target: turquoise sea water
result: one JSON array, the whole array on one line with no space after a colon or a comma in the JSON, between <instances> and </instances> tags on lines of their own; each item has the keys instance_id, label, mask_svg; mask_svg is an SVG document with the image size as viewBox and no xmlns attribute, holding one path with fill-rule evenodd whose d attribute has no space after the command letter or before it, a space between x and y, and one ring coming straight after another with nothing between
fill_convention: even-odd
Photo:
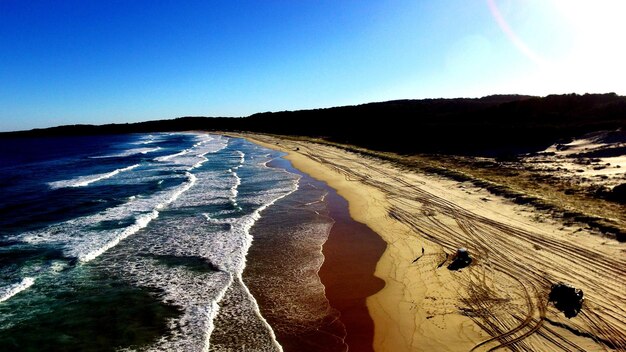
<instances>
[{"instance_id":1,"label":"turquoise sea water","mask_svg":"<svg viewBox=\"0 0 626 352\"><path fill-rule=\"evenodd\" d=\"M324 199L326 192L311 180L301 185L303 176L291 171L278 153L241 139L207 134L178 133L114 136L0 140L0 317L0 351L97 351L127 349L176 351L229 350L282 350L276 335L293 336L306 332L334 313L328 305L316 272L323 259L320 251L333 221L325 213ZM255 258L246 258L256 230L274 249L284 245L300 249L301 255L281 260L282 266L273 264L271 246L257 248ZM280 220L263 219L264 226L252 228L276 201L281 202ZM271 326L251 291L262 298L265 312L273 317ZM280 322L290 320L300 326L275 326ZM283 238L271 239L274 233L282 233ZM285 238L286 226L292 226ZM247 261L250 267L244 278Z\"/></svg>"}]
</instances>

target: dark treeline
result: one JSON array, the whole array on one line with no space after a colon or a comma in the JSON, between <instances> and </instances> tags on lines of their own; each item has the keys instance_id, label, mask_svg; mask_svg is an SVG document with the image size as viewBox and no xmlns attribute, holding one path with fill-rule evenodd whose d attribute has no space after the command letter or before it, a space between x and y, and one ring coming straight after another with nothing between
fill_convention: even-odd
<instances>
[{"instance_id":1,"label":"dark treeline","mask_svg":"<svg viewBox=\"0 0 626 352\"><path fill-rule=\"evenodd\" d=\"M555 95L540 97L513 95L498 95L475 99L460 98L456 99L401 100L360 105L308 110L258 113L244 118L223 118L189 117L129 124L112 124L99 126L83 125L67 126L1 134L0 136L47 136L197 130L220 131L246 131L298 136L319 137L332 141L357 145L373 149L406 153L428 152L495 155L540 150L556 141L599 130L612 130L626 127L626 97L611 94Z\"/></svg>"},{"instance_id":2,"label":"dark treeline","mask_svg":"<svg viewBox=\"0 0 626 352\"><path fill-rule=\"evenodd\" d=\"M509 153L542 149L557 140L603 129L616 129L626 126L626 98L611 94L599 95L561 95L542 98L523 96L492 96L479 99L451 99L405 100L326 109L257 114L252 116L246 127L250 130L281 134L319 136L338 142L353 144L379 150L385 150L403 153L427 152L462 153Z\"/></svg>"}]
</instances>

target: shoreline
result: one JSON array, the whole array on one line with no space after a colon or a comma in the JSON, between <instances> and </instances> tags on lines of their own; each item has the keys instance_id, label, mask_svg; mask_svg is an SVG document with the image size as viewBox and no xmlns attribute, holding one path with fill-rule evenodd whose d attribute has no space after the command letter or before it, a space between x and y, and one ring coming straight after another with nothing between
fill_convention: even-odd
<instances>
[{"instance_id":1,"label":"shoreline","mask_svg":"<svg viewBox=\"0 0 626 352\"><path fill-rule=\"evenodd\" d=\"M348 351L373 351L374 326L366 304L366 298L380 290L385 283L373 275L377 263L385 248L385 244L378 235L362 224L355 222L349 215L347 202L326 184L293 167L287 159L281 157L268 163L268 167L284 169L301 177L297 191L270 206L251 230L254 239L248 253L248 264L244 273L244 280L256 299L262 314L273 328L278 342L285 352Z\"/></svg>"},{"instance_id":2,"label":"shoreline","mask_svg":"<svg viewBox=\"0 0 626 352\"><path fill-rule=\"evenodd\" d=\"M340 320L346 328L346 335L345 342L348 346L350 351L366 352L373 351L374 323L370 315L366 302L367 298L382 290L385 285L384 281L374 275L376 266L386 247L386 243L374 232L365 225L354 220L350 217L348 202L329 186L325 185L329 192L326 198L328 203L329 215L334 221L328 237L322 248L324 260L318 274L325 288L325 292L331 306L340 312Z\"/></svg>"},{"instance_id":3,"label":"shoreline","mask_svg":"<svg viewBox=\"0 0 626 352\"><path fill-rule=\"evenodd\" d=\"M447 336L439 340L427 341L423 338L438 332L433 330L418 334L417 341L421 346L414 345L419 327L415 320L427 320L428 316L417 309L416 299L411 294L407 297L407 286L411 286L418 292L417 297L427 297L427 287L420 287L420 281L426 281L433 278L413 280L408 279L408 268L406 261L419 255L421 248L425 248L429 253L437 250L435 246L426 242L416 241L397 243L395 236L387 234L402 233L410 236L411 230L405 225L391 219L387 216L385 195L381 190L355 182L336 170L323 163L313 160L299 151L301 147L286 146L289 141L271 137L271 141L254 138L263 136L240 136L265 147L287 153L283 158L290 161L295 168L317 180L324 182L336 191L338 195L348 201L350 216L356 221L367 225L387 243L387 248L376 266L374 275L385 281L385 287L375 295L367 298L366 305L375 326L373 347L375 351L451 351L470 350L473 346L489 336L485 334L467 318L455 319L454 325L470 325L472 329L461 336ZM398 275L403 276L403 281L411 281L408 285L391 278ZM446 300L450 300L452 295L447 295ZM405 262L399 266L399 261ZM474 336L467 338L473 332Z\"/></svg>"},{"instance_id":4,"label":"shoreline","mask_svg":"<svg viewBox=\"0 0 626 352\"><path fill-rule=\"evenodd\" d=\"M614 240L592 235L587 229L574 231L557 220L537 219L535 210L511 202L470 184L437 176L415 173L385 161L364 156L326 145L261 135L240 135L262 145L289 153L285 157L297 168L337 190L338 194L347 200L352 218L367 225L384 239L388 246L377 265L375 274L386 281L385 288L367 299L367 306L375 326L374 349L378 351L448 351L469 350L480 345L482 350L513 344L520 350L545 350L570 348L594 351L622 348L626 330L624 313L606 315L605 311L620 312L619 302L623 302L623 257L624 245ZM585 306L579 317L568 319L546 300L550 284L559 281L569 283L585 291ZM477 260L469 268L456 272L439 267L458 247L468 247Z\"/></svg>"}]
</instances>

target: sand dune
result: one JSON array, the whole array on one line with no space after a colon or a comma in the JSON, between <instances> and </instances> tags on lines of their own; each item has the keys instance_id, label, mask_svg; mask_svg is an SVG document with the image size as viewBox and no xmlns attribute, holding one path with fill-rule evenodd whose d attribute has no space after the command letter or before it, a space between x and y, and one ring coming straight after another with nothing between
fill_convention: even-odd
<instances>
[{"instance_id":1,"label":"sand dune","mask_svg":"<svg viewBox=\"0 0 626 352\"><path fill-rule=\"evenodd\" d=\"M501 348L516 351L587 351L626 350L626 245L537 215L532 208L515 204L468 184L406 170L387 162L326 145L257 135L245 136L269 147L287 151L294 166L327 183L348 200L353 218L368 225L387 242L387 249L378 263L375 274L386 282L385 288L368 299L367 304L375 325L374 347L376 351L489 351ZM569 320L547 300L551 284L563 281L583 290L585 299L581 314ZM467 247L474 259L470 267L457 271L445 269L452 255L458 247Z\"/></svg>"}]
</instances>

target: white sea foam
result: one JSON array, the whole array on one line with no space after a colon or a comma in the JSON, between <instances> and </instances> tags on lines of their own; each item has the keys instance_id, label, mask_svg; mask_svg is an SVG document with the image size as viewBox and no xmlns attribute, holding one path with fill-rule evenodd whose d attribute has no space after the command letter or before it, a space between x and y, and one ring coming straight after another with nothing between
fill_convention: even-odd
<instances>
[{"instance_id":1,"label":"white sea foam","mask_svg":"<svg viewBox=\"0 0 626 352\"><path fill-rule=\"evenodd\" d=\"M297 189L299 177L277 169L267 169L257 163L250 163L251 158L245 160L240 173L212 168L193 170L197 180L189 191L184 193L167 207L172 210L178 210L175 216L161 217L157 220L160 224L127 239L128 243L119 250L141 253L141 256L121 255L109 261L129 279L141 286L158 288L164 290L164 300L172 302L183 309L183 314L169 323L173 333L164 337L149 349L157 351L206 351L220 346L212 346L211 339L216 327L216 318L221 317L231 324L243 323L251 329L244 334L253 341L258 337L260 345L254 345L258 350L277 351L281 350L272 329L262 316L256 301L242 281L242 274L245 268L245 257L252 242L251 229L267 207ZM220 271L189 271L183 266L163 266L156 257L171 256L203 258ZM227 204L234 196L251 206L253 210L235 211L219 206ZM270 182L239 190L239 185L257 182ZM227 309L223 308L221 303L224 299L237 304ZM215 210L207 211L206 204L215 204ZM196 214L191 209L196 206L203 207ZM129 262L123 262L118 258L131 258Z\"/></svg>"},{"instance_id":2,"label":"white sea foam","mask_svg":"<svg viewBox=\"0 0 626 352\"><path fill-rule=\"evenodd\" d=\"M209 160L205 157L202 158L204 159L197 162L197 163L193 165L190 169L191 170L198 168L207 161Z\"/></svg>"},{"instance_id":3,"label":"white sea foam","mask_svg":"<svg viewBox=\"0 0 626 352\"><path fill-rule=\"evenodd\" d=\"M186 154L190 152L190 149L185 149L181 151L173 154L157 157L153 160L161 162L167 161L178 156L181 156Z\"/></svg>"},{"instance_id":4,"label":"white sea foam","mask_svg":"<svg viewBox=\"0 0 626 352\"><path fill-rule=\"evenodd\" d=\"M153 220L159 216L159 211L173 202L196 183L197 177L190 171L200 166L208 160L204 155L224 149L229 139L223 138L207 138L200 135L199 142L187 152L194 158L193 163L186 164L184 176L188 180L180 185L173 188L169 188L146 197L129 198L127 202L94 215L73 219L57 225L53 225L44 230L26 233L19 236L21 240L31 243L58 243L64 248L66 254L77 258L84 263L91 261L145 227ZM105 221L123 221L129 217L134 218L133 224L124 228L117 229L97 230L97 224ZM98 178L92 177L88 179L74 180L73 184L91 183L101 179L106 175L98 175ZM175 170L180 161L173 157L169 165L171 170ZM174 173L169 179L175 179L179 177ZM111 177L113 173L108 173L106 177ZM214 139L216 143L211 143Z\"/></svg>"},{"instance_id":5,"label":"white sea foam","mask_svg":"<svg viewBox=\"0 0 626 352\"><path fill-rule=\"evenodd\" d=\"M140 154L145 154L143 155L150 153L155 152L161 149L161 147L156 147L152 148L135 148L129 149L119 153L112 154L100 156L95 156L90 158L97 159L106 158L125 157Z\"/></svg>"},{"instance_id":6,"label":"white sea foam","mask_svg":"<svg viewBox=\"0 0 626 352\"><path fill-rule=\"evenodd\" d=\"M274 347L278 351L282 352L283 351L282 347L278 341L275 333L272 327L262 315L258 304L255 298L250 291L243 281L241 273L238 278L242 287L243 287L244 291L249 298L253 307L254 312L261 322L264 325L270 336Z\"/></svg>"},{"instance_id":7,"label":"white sea foam","mask_svg":"<svg viewBox=\"0 0 626 352\"><path fill-rule=\"evenodd\" d=\"M230 192L231 194L229 198L232 204L236 207L238 207L237 201L238 189L238 188L241 184L241 179L236 172L231 170L230 173L234 178L235 180L233 184L230 188Z\"/></svg>"},{"instance_id":8,"label":"white sea foam","mask_svg":"<svg viewBox=\"0 0 626 352\"><path fill-rule=\"evenodd\" d=\"M254 314L260 321L270 335L274 349L278 351L282 351L282 347L277 340L274 331L267 321L263 318L255 298L244 283L242 277L243 272L245 268L246 258L247 253L252 243L253 238L249 232L254 225L261 217L262 212L277 201L285 197L294 192L298 189L298 185L299 175L295 180L291 182L292 188L283 190L282 194L277 195L273 192L267 192L265 196L269 195L261 205L249 215L240 218L236 226L232 226L231 229L237 230L237 227L243 236L239 251L240 255L235 256L231 256L230 261L228 266L233 269L237 280L244 292ZM205 347L207 351L210 344L210 334L208 334Z\"/></svg>"},{"instance_id":9,"label":"white sea foam","mask_svg":"<svg viewBox=\"0 0 626 352\"><path fill-rule=\"evenodd\" d=\"M94 259L99 256L106 251L115 246L121 241L126 238L135 233L141 229L146 227L150 222L158 217L159 213L157 210L153 210L152 212L136 217L134 224L126 228L110 240L99 247L91 251L84 254L79 254L79 260L84 263L88 262Z\"/></svg>"},{"instance_id":10,"label":"white sea foam","mask_svg":"<svg viewBox=\"0 0 626 352\"><path fill-rule=\"evenodd\" d=\"M195 136L198 141L190 148L185 149L175 153L155 158L154 160L158 162L168 162L183 166L189 171L200 167L207 161L206 154L215 153L225 148L228 144L228 138L221 136L211 136L204 134Z\"/></svg>"},{"instance_id":11,"label":"white sea foam","mask_svg":"<svg viewBox=\"0 0 626 352\"><path fill-rule=\"evenodd\" d=\"M250 231L254 225L261 217L262 212L277 201L296 191L298 188L300 176L296 176L287 183L291 185L288 189L283 188L265 193L262 195L256 195L251 199L258 200L262 200L258 198L264 198L259 207L250 214L239 219L235 226L230 227L232 232L238 229L243 236L240 250L240 255L229 258L230 262L225 264L233 270L247 297L252 306L253 312L265 327L272 339L273 346L277 351L282 351L282 348L278 342L272 328L263 317L257 304L256 300L247 287L243 282L242 275L245 268L246 258L247 253L253 241ZM207 338L207 346L209 345L210 335ZM288 172L283 170L284 174ZM208 216L207 220L211 221Z\"/></svg>"},{"instance_id":12,"label":"white sea foam","mask_svg":"<svg viewBox=\"0 0 626 352\"><path fill-rule=\"evenodd\" d=\"M145 140L141 141L138 141L131 144L140 145L144 145L151 144L157 142L157 140Z\"/></svg>"},{"instance_id":13,"label":"white sea foam","mask_svg":"<svg viewBox=\"0 0 626 352\"><path fill-rule=\"evenodd\" d=\"M167 196L164 201L157 203L154 209L147 214L138 215L135 219L135 223L117 234L107 242L99 247L85 254L80 254L78 257L81 262L89 262L116 245L121 241L132 235L141 229L146 227L150 222L159 216L159 210L163 208L178 198L182 194L192 187L196 181L196 177L192 173L187 173L188 181L184 184L176 189Z\"/></svg>"},{"instance_id":14,"label":"white sea foam","mask_svg":"<svg viewBox=\"0 0 626 352\"><path fill-rule=\"evenodd\" d=\"M148 135L146 136L142 136L138 141L134 142L130 144L139 145L145 145L155 143L160 141L163 140L163 135Z\"/></svg>"},{"instance_id":15,"label":"white sea foam","mask_svg":"<svg viewBox=\"0 0 626 352\"><path fill-rule=\"evenodd\" d=\"M252 242L250 230L261 216L262 211L281 198L286 196L297 189L297 183L291 182L291 188L281 189L283 193L278 196L274 193L267 193L265 197L261 195L254 196L255 201L265 198L263 203L252 213L238 218L214 219L208 214L203 214L206 221L215 224L219 223L231 225L228 229L211 234L212 241L203 240L204 236L192 235L183 239L179 236L166 244L168 249L174 240L176 244L187 243L186 249L178 254L195 255L200 255L207 258L216 265L233 276L234 281L230 280L211 301L207 313L206 337L203 347L204 352L210 349L210 339L215 327L214 321L221 310L219 305L226 292L235 281L242 289L242 293L245 298L237 301L239 305L236 312L237 318L242 319L248 314L255 316L272 340L272 350L281 351L282 349L278 342L272 329L262 316L256 301L242 281L242 274L245 268L245 257ZM173 230L177 233L184 233L187 231ZM164 346L179 345L169 343ZM202 228L197 225L193 228ZM251 309L246 313L245 309ZM228 316L234 319L236 316Z\"/></svg>"},{"instance_id":16,"label":"white sea foam","mask_svg":"<svg viewBox=\"0 0 626 352\"><path fill-rule=\"evenodd\" d=\"M182 351L209 350L211 336L214 332L216 319L221 316L220 305L230 288L237 288L237 297L242 297L241 309L232 311L242 317L240 321L251 322L263 337L264 350L281 350L272 329L262 316L256 301L243 282L242 276L246 263L246 256L252 242L250 231L265 209L297 189L299 177L284 171L264 167L263 157L255 150L237 153L239 164L226 173L227 168L202 167L211 157L206 155L218 152L228 146L229 139L217 136L198 135L194 146L161 159L156 163L147 163L140 171L121 181L131 183L162 180L171 181L183 178L183 182L152 194L129 198L126 203L105 210L97 214L75 219L51 226L45 230L23 234L20 239L32 243L60 243L67 255L77 257L83 263L100 257L99 267L107 268L137 285L162 289L164 293L163 299L182 308L182 315L169 321L170 332L149 349L155 350ZM158 257L173 256L203 258L220 270L191 270L183 265L163 265ZM99 229L98 223L116 221L127 223L129 219L133 220L132 225L117 229ZM245 211L233 211L231 207L218 207L228 204L230 200L247 204ZM165 208L176 211L166 216L160 215ZM226 151L218 156L233 157L232 151ZM194 206L203 207L195 213L191 210ZM156 225L144 230L153 220ZM108 251L109 255L100 256Z\"/></svg>"},{"instance_id":17,"label":"white sea foam","mask_svg":"<svg viewBox=\"0 0 626 352\"><path fill-rule=\"evenodd\" d=\"M4 302L17 294L27 289L32 286L35 282L35 278L31 277L25 277L18 283L9 286L3 289L0 289L0 302Z\"/></svg>"},{"instance_id":18,"label":"white sea foam","mask_svg":"<svg viewBox=\"0 0 626 352\"><path fill-rule=\"evenodd\" d=\"M239 157L240 157L239 164L244 164L245 160L245 153L239 150L237 150L236 153L238 153Z\"/></svg>"},{"instance_id":19,"label":"white sea foam","mask_svg":"<svg viewBox=\"0 0 626 352\"><path fill-rule=\"evenodd\" d=\"M136 164L123 168L117 169L107 173L97 174L93 175L81 176L74 179L57 181L52 182L48 183L49 187L53 189L63 188L70 187L83 187L87 186L92 183L107 179L124 172L132 170L140 166L140 164Z\"/></svg>"},{"instance_id":20,"label":"white sea foam","mask_svg":"<svg viewBox=\"0 0 626 352\"><path fill-rule=\"evenodd\" d=\"M55 261L51 263L50 269L52 272L57 274L61 272L67 268L68 266L68 264L66 262L62 261Z\"/></svg>"},{"instance_id":21,"label":"white sea foam","mask_svg":"<svg viewBox=\"0 0 626 352\"><path fill-rule=\"evenodd\" d=\"M214 331L215 327L214 321L218 314L220 309L219 302L222 301L228 289L233 283L233 278L231 274L230 281L227 285L224 285L223 289L219 291L218 295L211 302L208 313L207 326L205 333L205 337L202 350L204 352L208 352L210 349L210 337Z\"/></svg>"}]
</instances>

